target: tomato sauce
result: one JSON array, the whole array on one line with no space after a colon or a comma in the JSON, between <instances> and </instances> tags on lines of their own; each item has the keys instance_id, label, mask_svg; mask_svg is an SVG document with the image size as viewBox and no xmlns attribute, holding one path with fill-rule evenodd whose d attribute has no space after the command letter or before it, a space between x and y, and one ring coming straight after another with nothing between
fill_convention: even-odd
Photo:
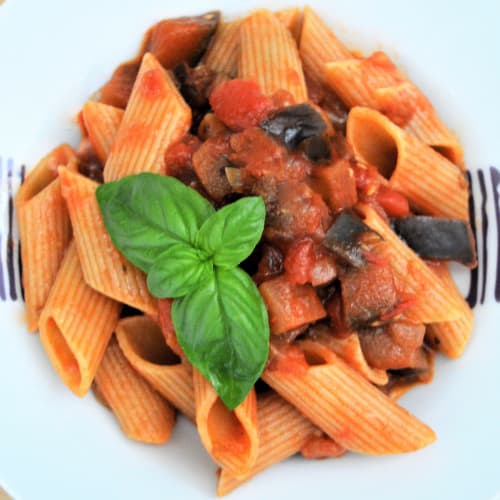
<instances>
[{"instance_id":1,"label":"tomato sauce","mask_svg":"<svg viewBox=\"0 0 500 500\"><path fill-rule=\"evenodd\" d=\"M262 94L259 86L256 82L236 79L225 82L217 86L211 94L209 101L216 116L227 126L231 129L236 131L240 131L253 126L257 126L261 120L265 118L274 107L273 101L268 97Z\"/></svg>"}]
</instances>

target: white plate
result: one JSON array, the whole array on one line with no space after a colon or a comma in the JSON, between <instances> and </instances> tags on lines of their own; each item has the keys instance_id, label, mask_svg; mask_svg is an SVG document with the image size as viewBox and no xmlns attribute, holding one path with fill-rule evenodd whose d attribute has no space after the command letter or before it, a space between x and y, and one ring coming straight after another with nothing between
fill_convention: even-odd
<instances>
[{"instance_id":1,"label":"white plate","mask_svg":"<svg viewBox=\"0 0 500 500\"><path fill-rule=\"evenodd\" d=\"M163 17L201 13L218 7L231 14L242 13L233 1L166 2L162 0L144 0L139 2L87 0L81 4L64 0L24 1L7 0L0 8L0 74L1 240L0 313L2 329L0 336L0 484L17 499L35 500L98 499L203 499L215 497L215 469L189 423L181 419L168 446L157 447L141 445L125 439L112 415L99 406L91 395L81 399L72 396L55 375L36 336L25 332L19 282L9 283L9 266L16 269L17 249L15 224L13 253L8 252L9 209L8 204L9 171L12 189L16 189L22 164L29 168L53 146L66 140L75 146L79 136L72 118L89 95L106 80L115 66L135 53L144 30ZM310 461L294 458L261 474L230 497L235 500L262 498L312 498L408 500L427 499L490 500L500 493L500 316L498 183L494 188L491 175L500 176L499 114L500 110L500 28L500 5L496 0L477 2L423 0L413 3L396 0L309 1L352 48L367 50L384 48L428 95L444 119L458 134L463 143L472 180L480 261L480 266L472 281L477 282L476 329L466 353L458 362L439 361L433 384L413 390L401 403L437 431L438 443L417 453L397 457L373 458L349 455L339 460ZM287 2L252 1L246 2L246 9L263 4L274 9L291 5ZM464 294L468 291L472 275L463 269L458 272Z\"/></svg>"}]
</instances>

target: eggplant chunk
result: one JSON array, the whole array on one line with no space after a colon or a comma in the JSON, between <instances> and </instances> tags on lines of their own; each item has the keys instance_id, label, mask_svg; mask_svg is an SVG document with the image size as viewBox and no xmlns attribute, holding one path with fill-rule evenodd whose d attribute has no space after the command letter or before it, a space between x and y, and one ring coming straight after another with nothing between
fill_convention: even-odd
<instances>
[{"instance_id":1,"label":"eggplant chunk","mask_svg":"<svg viewBox=\"0 0 500 500\"><path fill-rule=\"evenodd\" d=\"M307 157L311 162L316 163L326 162L331 160L331 153L330 146L328 141L325 137L319 136L313 136L303 141L304 152Z\"/></svg>"},{"instance_id":2,"label":"eggplant chunk","mask_svg":"<svg viewBox=\"0 0 500 500\"><path fill-rule=\"evenodd\" d=\"M363 267L359 268L350 267L346 270L340 273L341 290L343 309L347 326L354 329L372 324L391 311L396 307L398 300L392 269L388 266L375 264L367 262Z\"/></svg>"},{"instance_id":3,"label":"eggplant chunk","mask_svg":"<svg viewBox=\"0 0 500 500\"><path fill-rule=\"evenodd\" d=\"M170 19L161 21L149 29L145 35L139 52L133 60L121 64L114 72L111 78L99 91L99 101L116 107L125 108L128 102L144 53L151 52L166 69L174 68L181 63L185 62L191 65L195 65L203 55L218 25L220 18L220 11L212 11L199 16Z\"/></svg>"},{"instance_id":4,"label":"eggplant chunk","mask_svg":"<svg viewBox=\"0 0 500 500\"><path fill-rule=\"evenodd\" d=\"M229 166L227 155L229 151L229 145L227 139L221 136L212 138L205 141L197 151L193 154L192 159L193 167L204 188L207 192L215 201L220 202L228 195L232 192L231 186L228 181L225 172L225 168Z\"/></svg>"},{"instance_id":5,"label":"eggplant chunk","mask_svg":"<svg viewBox=\"0 0 500 500\"><path fill-rule=\"evenodd\" d=\"M401 218L395 218L391 220L395 231L421 258L432 260L453 260L473 268L477 263L474 237L468 223L462 220L441 218L428 216L410 216Z\"/></svg>"},{"instance_id":6,"label":"eggplant chunk","mask_svg":"<svg viewBox=\"0 0 500 500\"><path fill-rule=\"evenodd\" d=\"M337 255L343 260L354 267L360 268L366 263L361 253L359 242L362 235L372 231L355 213L349 210L343 210L328 230L325 238L322 244Z\"/></svg>"},{"instance_id":7,"label":"eggplant chunk","mask_svg":"<svg viewBox=\"0 0 500 500\"><path fill-rule=\"evenodd\" d=\"M327 126L320 113L307 104L300 104L287 107L260 122L260 126L267 134L272 136L279 140L289 149L296 149L301 142L309 137L319 136L326 131Z\"/></svg>"},{"instance_id":8,"label":"eggplant chunk","mask_svg":"<svg viewBox=\"0 0 500 500\"><path fill-rule=\"evenodd\" d=\"M359 331L359 338L364 355L369 365L374 368L383 369L399 370L408 368L417 369L425 367L426 359L425 354L421 348L423 341L426 327L422 324L415 325L395 322L387 325L381 328L377 328Z\"/></svg>"}]
</instances>

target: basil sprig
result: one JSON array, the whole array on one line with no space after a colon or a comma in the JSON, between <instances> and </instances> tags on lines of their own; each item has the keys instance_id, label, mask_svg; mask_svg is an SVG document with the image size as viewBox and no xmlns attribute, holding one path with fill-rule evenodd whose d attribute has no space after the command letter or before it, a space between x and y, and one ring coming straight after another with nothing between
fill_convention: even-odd
<instances>
[{"instance_id":1,"label":"basil sprig","mask_svg":"<svg viewBox=\"0 0 500 500\"><path fill-rule=\"evenodd\" d=\"M236 266L250 255L261 237L264 228L265 208L261 197L245 197L216 212L206 199L174 178L148 173L141 173L99 186L96 194L105 225L113 243L126 258L146 273L148 288L153 295L159 298L173 297L172 317L178 340L190 362L209 380L226 406L232 410L242 402L264 369L269 349L269 323L266 309L256 286L247 274Z\"/></svg>"}]
</instances>

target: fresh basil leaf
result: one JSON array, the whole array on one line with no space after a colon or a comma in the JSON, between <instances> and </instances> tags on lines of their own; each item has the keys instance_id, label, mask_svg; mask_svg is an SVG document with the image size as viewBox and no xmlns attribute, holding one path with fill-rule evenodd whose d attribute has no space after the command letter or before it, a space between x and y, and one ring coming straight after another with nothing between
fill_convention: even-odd
<instances>
[{"instance_id":1,"label":"fresh basil leaf","mask_svg":"<svg viewBox=\"0 0 500 500\"><path fill-rule=\"evenodd\" d=\"M96 195L106 228L113 243L128 260L147 273L158 257L170 244L180 242L193 243L198 230L206 219L215 212L211 204L197 192L183 184L175 178L151 173L142 173L126 177L118 181L103 184L97 188Z\"/></svg>"},{"instance_id":2,"label":"fresh basil leaf","mask_svg":"<svg viewBox=\"0 0 500 500\"><path fill-rule=\"evenodd\" d=\"M196 244L212 256L215 265L227 268L236 266L249 256L261 238L264 227L265 217L265 206L261 197L246 197L222 208L204 222L197 235Z\"/></svg>"},{"instance_id":3,"label":"fresh basil leaf","mask_svg":"<svg viewBox=\"0 0 500 500\"><path fill-rule=\"evenodd\" d=\"M261 374L267 361L269 348L269 330L268 315L259 291L249 276L239 268L223 269L217 268L214 274L214 278L188 295L174 301L172 309L172 317L178 340L190 362L209 380L224 403L229 409L233 409L243 401Z\"/></svg>"},{"instance_id":4,"label":"fresh basil leaf","mask_svg":"<svg viewBox=\"0 0 500 500\"><path fill-rule=\"evenodd\" d=\"M193 291L198 287L202 285L213 277L213 263L204 252L186 244L173 244L157 258L155 262L150 269L147 278L147 284L152 295L158 298L172 298L181 297Z\"/></svg>"}]
</instances>

